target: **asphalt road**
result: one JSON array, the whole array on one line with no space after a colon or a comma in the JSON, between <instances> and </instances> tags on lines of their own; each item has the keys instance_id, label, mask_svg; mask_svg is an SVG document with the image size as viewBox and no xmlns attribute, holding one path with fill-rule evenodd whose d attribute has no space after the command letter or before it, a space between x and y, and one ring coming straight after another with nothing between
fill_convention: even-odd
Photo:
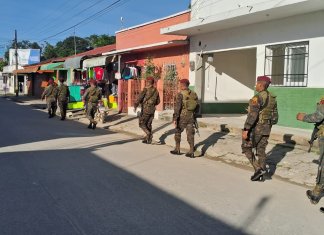
<instances>
[{"instance_id":1,"label":"asphalt road","mask_svg":"<svg viewBox=\"0 0 324 235\"><path fill-rule=\"evenodd\" d=\"M215 161L202 158L190 159L183 157L174 157L169 154L170 149L166 146L144 145L135 137L100 129L94 130L87 129L85 124L73 121L60 121L59 118L48 119L46 113L28 106L0 98L0 131L0 234L277 234L324 234L324 214L319 213L320 202L318 206L311 205L305 194L306 188L273 179L262 183L250 182L249 178L252 172Z\"/></svg>"}]
</instances>

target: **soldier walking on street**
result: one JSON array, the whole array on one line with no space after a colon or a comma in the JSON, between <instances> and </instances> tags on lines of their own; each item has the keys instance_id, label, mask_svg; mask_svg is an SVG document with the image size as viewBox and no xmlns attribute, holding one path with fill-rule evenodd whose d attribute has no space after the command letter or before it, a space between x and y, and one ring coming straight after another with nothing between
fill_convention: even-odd
<instances>
[{"instance_id":1,"label":"soldier walking on street","mask_svg":"<svg viewBox=\"0 0 324 235\"><path fill-rule=\"evenodd\" d=\"M94 80L92 79L88 82L90 83L90 87L85 91L83 98L83 102L86 106L86 115L90 122L90 123L88 126L89 129L95 129L97 124L98 123L94 120L95 114L96 113L98 108L98 103L100 99L101 101L101 91L97 86L97 82Z\"/></svg>"},{"instance_id":2,"label":"soldier walking on street","mask_svg":"<svg viewBox=\"0 0 324 235\"><path fill-rule=\"evenodd\" d=\"M67 107L69 99L70 94L68 86L64 84L65 79L62 77L58 80L60 81L60 85L58 88L58 105L60 109L61 119L61 120L65 120L66 116Z\"/></svg>"},{"instance_id":3,"label":"soldier walking on street","mask_svg":"<svg viewBox=\"0 0 324 235\"><path fill-rule=\"evenodd\" d=\"M176 146L174 150L170 151L170 153L176 155L180 155L180 151L181 133L186 129L188 144L189 142L190 149L188 153L186 153L186 157L194 158L194 141L195 129L194 125L195 121L195 115L199 109L198 100L197 94L189 89L189 80L183 78L180 82L180 91L177 95L176 100L174 111L173 120L176 130L175 135L175 140Z\"/></svg>"},{"instance_id":4,"label":"soldier walking on street","mask_svg":"<svg viewBox=\"0 0 324 235\"><path fill-rule=\"evenodd\" d=\"M46 99L47 106L49 118L51 118L55 116L56 115L57 105L57 87L55 83L53 78L50 78L48 82L48 86L45 89L41 96L41 98L43 101L45 97Z\"/></svg>"},{"instance_id":5,"label":"soldier walking on street","mask_svg":"<svg viewBox=\"0 0 324 235\"><path fill-rule=\"evenodd\" d=\"M244 153L249 160L253 167L255 172L251 177L251 181L263 181L263 176L266 172L266 149L272 126L278 122L278 114L276 97L267 90L271 82L270 78L266 76L259 76L257 79L256 88L257 94L250 100L248 110L248 115L242 133L242 153ZM253 151L254 147L256 150L256 156L258 156L258 160L257 160Z\"/></svg>"},{"instance_id":6,"label":"soldier walking on street","mask_svg":"<svg viewBox=\"0 0 324 235\"><path fill-rule=\"evenodd\" d=\"M140 94L137 100L134 105L134 113L139 105L141 105L141 114L139 118L139 127L145 132L146 136L144 140L142 142L147 144L151 144L152 142L153 135L152 134L152 122L154 118L154 114L156 109L156 105L160 104L160 99L158 90L153 86L154 84L154 78L152 77L148 77L147 80L147 84L146 86Z\"/></svg>"},{"instance_id":7,"label":"soldier walking on street","mask_svg":"<svg viewBox=\"0 0 324 235\"><path fill-rule=\"evenodd\" d=\"M307 190L307 192L306 193L312 204L317 204L324 195L324 96L323 96L317 106L317 108L315 112L311 114L299 113L297 115L297 120L310 123L316 123L317 130L318 130L315 137L318 138L320 151L319 165L318 170L316 182L316 185L313 190ZM324 212L324 209L320 211Z\"/></svg>"}]
</instances>

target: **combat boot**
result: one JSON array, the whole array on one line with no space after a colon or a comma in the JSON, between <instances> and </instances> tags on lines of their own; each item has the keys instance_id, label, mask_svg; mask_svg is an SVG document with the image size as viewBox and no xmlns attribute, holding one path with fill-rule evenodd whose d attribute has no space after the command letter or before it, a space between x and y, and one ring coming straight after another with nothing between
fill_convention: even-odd
<instances>
[{"instance_id":1,"label":"combat boot","mask_svg":"<svg viewBox=\"0 0 324 235\"><path fill-rule=\"evenodd\" d=\"M187 157L194 158L195 158L194 154L195 148L193 144L190 144L190 151L184 155Z\"/></svg>"},{"instance_id":2,"label":"combat boot","mask_svg":"<svg viewBox=\"0 0 324 235\"><path fill-rule=\"evenodd\" d=\"M150 134L147 139L147 144L151 144L152 142L153 136L154 135Z\"/></svg>"},{"instance_id":3,"label":"combat boot","mask_svg":"<svg viewBox=\"0 0 324 235\"><path fill-rule=\"evenodd\" d=\"M320 212L324 213L324 207L321 207L320 210Z\"/></svg>"},{"instance_id":4,"label":"combat boot","mask_svg":"<svg viewBox=\"0 0 324 235\"><path fill-rule=\"evenodd\" d=\"M97 122L95 120L92 124L92 128L93 130L96 129Z\"/></svg>"},{"instance_id":5,"label":"combat boot","mask_svg":"<svg viewBox=\"0 0 324 235\"><path fill-rule=\"evenodd\" d=\"M306 193L307 196L310 200L312 204L317 204L324 195L324 187L321 185L317 184L313 190L307 190Z\"/></svg>"},{"instance_id":6,"label":"combat boot","mask_svg":"<svg viewBox=\"0 0 324 235\"><path fill-rule=\"evenodd\" d=\"M171 154L176 155L181 155L180 150L180 143L176 143L176 148L174 150L170 151Z\"/></svg>"},{"instance_id":7,"label":"combat boot","mask_svg":"<svg viewBox=\"0 0 324 235\"><path fill-rule=\"evenodd\" d=\"M260 168L260 169L255 172L254 175L251 176L251 181L263 181L264 177L263 176L266 172L266 171Z\"/></svg>"},{"instance_id":8,"label":"combat boot","mask_svg":"<svg viewBox=\"0 0 324 235\"><path fill-rule=\"evenodd\" d=\"M92 129L92 123L90 123L87 128Z\"/></svg>"}]
</instances>

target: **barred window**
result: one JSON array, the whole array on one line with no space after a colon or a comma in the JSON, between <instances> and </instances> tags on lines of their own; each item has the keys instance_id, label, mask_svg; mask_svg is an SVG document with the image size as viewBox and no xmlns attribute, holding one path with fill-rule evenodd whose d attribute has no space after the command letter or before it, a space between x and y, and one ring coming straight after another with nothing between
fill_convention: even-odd
<instances>
[{"instance_id":1,"label":"barred window","mask_svg":"<svg viewBox=\"0 0 324 235\"><path fill-rule=\"evenodd\" d=\"M266 46L265 61L265 75L271 77L273 86L283 86L300 87L307 86L308 76L308 70L309 48L309 42L297 42L293 43L274 45Z\"/></svg>"}]
</instances>

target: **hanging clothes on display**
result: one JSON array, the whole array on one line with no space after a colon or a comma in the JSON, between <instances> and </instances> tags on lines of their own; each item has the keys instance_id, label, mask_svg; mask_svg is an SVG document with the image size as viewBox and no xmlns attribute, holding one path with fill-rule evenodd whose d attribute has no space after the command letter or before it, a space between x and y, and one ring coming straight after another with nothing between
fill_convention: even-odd
<instances>
[{"instance_id":1,"label":"hanging clothes on display","mask_svg":"<svg viewBox=\"0 0 324 235\"><path fill-rule=\"evenodd\" d=\"M92 70L94 70L95 78L95 79L99 81L103 80L104 70L102 67L96 67Z\"/></svg>"}]
</instances>

